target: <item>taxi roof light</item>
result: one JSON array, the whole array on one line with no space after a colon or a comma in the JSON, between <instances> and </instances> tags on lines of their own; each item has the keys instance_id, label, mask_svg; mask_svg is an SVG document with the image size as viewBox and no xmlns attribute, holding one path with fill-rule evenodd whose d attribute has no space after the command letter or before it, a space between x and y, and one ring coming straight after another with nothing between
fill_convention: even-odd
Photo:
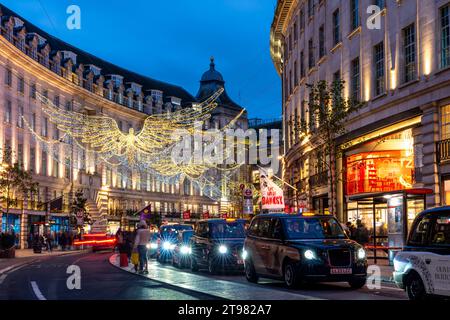
<instances>
[{"instance_id":1,"label":"taxi roof light","mask_svg":"<svg viewBox=\"0 0 450 320\"><path fill-rule=\"evenodd\" d=\"M315 213L311 212L305 212L300 215L304 216L315 216Z\"/></svg>"}]
</instances>

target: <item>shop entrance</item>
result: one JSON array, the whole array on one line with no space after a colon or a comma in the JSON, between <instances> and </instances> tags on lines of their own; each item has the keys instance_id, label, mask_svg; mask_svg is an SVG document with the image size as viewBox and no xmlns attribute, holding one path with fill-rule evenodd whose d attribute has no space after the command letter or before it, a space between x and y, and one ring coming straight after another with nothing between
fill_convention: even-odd
<instances>
[{"instance_id":1,"label":"shop entrance","mask_svg":"<svg viewBox=\"0 0 450 320\"><path fill-rule=\"evenodd\" d=\"M372 257L376 263L377 259L387 259L392 260L395 253L400 250L405 244L410 227L417 214L424 210L426 206L426 195L433 192L429 189L406 189L408 190L395 191L383 193L369 193L351 196L348 197L347 207L348 221L355 223L360 222L360 230L367 230L367 236L355 240L361 242L372 254L368 257ZM357 232L358 237L365 232Z\"/></svg>"}]
</instances>

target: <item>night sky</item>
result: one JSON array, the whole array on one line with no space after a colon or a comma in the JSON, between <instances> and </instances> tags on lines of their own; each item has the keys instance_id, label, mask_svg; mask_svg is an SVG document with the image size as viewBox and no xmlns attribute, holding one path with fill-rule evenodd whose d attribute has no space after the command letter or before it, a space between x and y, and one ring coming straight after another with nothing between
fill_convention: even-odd
<instances>
[{"instance_id":1,"label":"night sky","mask_svg":"<svg viewBox=\"0 0 450 320\"><path fill-rule=\"evenodd\" d=\"M281 89L280 80L270 59L269 42L270 25L272 21L276 0L130 0L0 0L1 3L49 33L69 43L115 64L150 77L182 86L195 96L199 87L199 81L203 72L209 68L209 59L212 54L215 58L216 69L221 72L225 80L228 93L238 103L249 110L249 118L259 117L265 119L279 118L281 113ZM81 8L81 30L70 30L66 27L67 7L74 4Z\"/></svg>"}]
</instances>

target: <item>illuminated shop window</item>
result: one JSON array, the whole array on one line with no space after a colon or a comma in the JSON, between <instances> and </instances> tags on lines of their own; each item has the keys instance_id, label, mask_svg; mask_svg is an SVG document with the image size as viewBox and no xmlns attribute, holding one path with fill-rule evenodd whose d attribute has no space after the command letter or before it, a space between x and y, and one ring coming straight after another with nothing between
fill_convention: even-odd
<instances>
[{"instance_id":1,"label":"illuminated shop window","mask_svg":"<svg viewBox=\"0 0 450 320\"><path fill-rule=\"evenodd\" d=\"M448 105L441 108L441 140L443 140L450 139L450 105Z\"/></svg>"},{"instance_id":2,"label":"illuminated shop window","mask_svg":"<svg viewBox=\"0 0 450 320\"><path fill-rule=\"evenodd\" d=\"M349 195L374 192L387 192L408 189L413 187L414 165L414 158L413 141L410 129L402 132L369 142L365 144L356 152L346 157L347 176L346 193Z\"/></svg>"},{"instance_id":3,"label":"illuminated shop window","mask_svg":"<svg viewBox=\"0 0 450 320\"><path fill-rule=\"evenodd\" d=\"M450 205L450 176L446 176L443 181L444 197L445 205Z\"/></svg>"}]
</instances>

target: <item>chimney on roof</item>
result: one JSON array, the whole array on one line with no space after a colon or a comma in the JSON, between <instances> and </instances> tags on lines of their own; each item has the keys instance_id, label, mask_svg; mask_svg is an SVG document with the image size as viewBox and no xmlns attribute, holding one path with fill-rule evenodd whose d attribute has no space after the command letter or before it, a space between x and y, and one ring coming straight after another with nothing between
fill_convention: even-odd
<instances>
[{"instance_id":1,"label":"chimney on roof","mask_svg":"<svg viewBox=\"0 0 450 320\"><path fill-rule=\"evenodd\" d=\"M20 18L16 17L12 18L14 19L14 27L21 27L25 24L24 23Z\"/></svg>"},{"instance_id":2,"label":"chimney on roof","mask_svg":"<svg viewBox=\"0 0 450 320\"><path fill-rule=\"evenodd\" d=\"M98 66L91 64L89 64L85 66L88 70L92 71L95 76L99 76L101 73L101 68L98 67Z\"/></svg>"},{"instance_id":3,"label":"chimney on roof","mask_svg":"<svg viewBox=\"0 0 450 320\"><path fill-rule=\"evenodd\" d=\"M38 45L41 45L45 43L46 41L47 43L47 39L36 33L28 33L30 34L37 37L38 39Z\"/></svg>"},{"instance_id":4,"label":"chimney on roof","mask_svg":"<svg viewBox=\"0 0 450 320\"><path fill-rule=\"evenodd\" d=\"M75 66L77 63L77 54L71 51L69 51L63 50L59 52L61 52L64 60L70 58Z\"/></svg>"}]
</instances>

